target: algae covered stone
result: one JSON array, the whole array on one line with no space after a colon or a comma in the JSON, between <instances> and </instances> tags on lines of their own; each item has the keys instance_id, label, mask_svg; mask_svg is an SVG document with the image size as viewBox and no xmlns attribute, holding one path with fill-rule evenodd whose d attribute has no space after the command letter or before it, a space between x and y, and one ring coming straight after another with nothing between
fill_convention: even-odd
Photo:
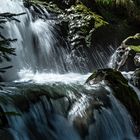
<instances>
[{"instance_id":1,"label":"algae covered stone","mask_svg":"<svg viewBox=\"0 0 140 140\"><path fill-rule=\"evenodd\" d=\"M120 72L112 69L98 69L100 70L96 70L87 80L86 83L90 85L93 85L101 82L104 81L108 87L109 86L112 90L113 91L112 93L126 108L130 113L133 118L134 121L136 125L140 130L140 102L137 95L133 89L129 86L128 82L123 76Z\"/></svg>"}]
</instances>

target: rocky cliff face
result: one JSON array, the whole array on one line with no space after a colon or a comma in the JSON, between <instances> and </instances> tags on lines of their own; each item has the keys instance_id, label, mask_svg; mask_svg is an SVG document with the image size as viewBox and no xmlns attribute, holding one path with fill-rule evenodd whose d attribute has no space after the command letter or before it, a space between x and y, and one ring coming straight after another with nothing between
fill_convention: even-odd
<instances>
[{"instance_id":1,"label":"rocky cliff face","mask_svg":"<svg viewBox=\"0 0 140 140\"><path fill-rule=\"evenodd\" d=\"M99 0L95 1L95 0L90 1L76 0L42 0L43 2L51 12L54 12L58 14L58 17L61 17L61 21L62 20L68 23L67 24L68 28L63 28L64 32L68 32L67 37L70 42L72 46L72 48L76 46L80 47L84 46L85 47L96 47L98 43L103 44L104 44L105 47L109 45L116 45L118 46L121 42L123 40L127 37L138 32L138 25L140 24L139 17L139 8L138 2L134 1L129 2L131 1L128 0L124 2L122 0L116 1L112 1L108 2L105 0L101 1Z\"/></svg>"}]
</instances>

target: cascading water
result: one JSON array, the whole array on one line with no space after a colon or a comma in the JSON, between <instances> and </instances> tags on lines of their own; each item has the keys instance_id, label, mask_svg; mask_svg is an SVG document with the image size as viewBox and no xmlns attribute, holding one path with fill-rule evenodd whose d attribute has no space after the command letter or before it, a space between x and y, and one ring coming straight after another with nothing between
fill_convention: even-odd
<instances>
[{"instance_id":1,"label":"cascading water","mask_svg":"<svg viewBox=\"0 0 140 140\"><path fill-rule=\"evenodd\" d=\"M60 71L62 72L66 70L64 60L66 60L66 54L67 56L66 50L64 53L64 49L58 44L58 40L57 33L55 33L53 20L40 19L36 17L37 18L36 20L34 16L33 18L34 11L33 7L30 7L30 9L25 8L22 1L13 1L7 0L2 2L2 7L0 8L0 12L5 12L16 13L16 14L25 12L27 14L18 17L20 21L20 23L19 23L15 21L7 22L3 29L1 29L1 32L5 37L10 38L16 38L18 42L14 43L11 43L12 47L16 48L16 57L12 58L13 72L11 69L10 73L17 74L17 72L24 68L25 69L30 69L33 71L39 70L43 71L44 69L48 72L56 72ZM8 74L7 78L10 78L10 80L14 78L14 75L12 75ZM43 9L48 18L49 18L49 16L48 12L44 9ZM52 47L57 45L55 44L59 45L59 49L55 48ZM60 53L61 50L61 55Z\"/></svg>"},{"instance_id":2,"label":"cascading water","mask_svg":"<svg viewBox=\"0 0 140 140\"><path fill-rule=\"evenodd\" d=\"M5 0L7 1L2 1L0 9L0 13L8 12L17 14L21 13L25 13L25 15L18 16L18 20L21 22L11 21L7 21L7 23L3 25L5 29L0 29L1 34L5 37L18 40L14 43L11 43L11 47L16 48L16 56L12 58L12 64L13 68L8 71L4 76L7 81L11 81L18 78L17 74L20 70L25 69L29 69L34 72L39 71L44 71L48 73L57 73L76 72L85 73L89 72L89 64L92 69L95 67L103 68L108 60L107 56L112 52L113 48L109 46L108 51L103 54L104 51L100 45L96 48L99 48L92 51L97 54L91 54L91 56L83 56L78 52L80 56L73 56L73 50L71 50L66 41L63 37L59 35L60 30L57 24L56 16L53 21L53 19L46 9L42 7L38 7L35 5L25 7L27 4L23 4L22 0L13 0L15 1ZM5 63L2 65L6 66L11 64L11 61L10 64ZM94 58L92 63L90 57Z\"/></svg>"},{"instance_id":3,"label":"cascading water","mask_svg":"<svg viewBox=\"0 0 140 140\"><path fill-rule=\"evenodd\" d=\"M83 78L80 77L75 80L70 82L71 77L68 74L65 83L59 79L64 77L59 77L58 81L50 81L48 80L44 81L38 85L36 79L33 81L37 83L29 83L16 83L16 85L10 85L6 86L5 92L0 96L4 98L9 97L7 103L3 102L1 106L6 113L11 111L18 112L21 116L8 116L9 127L8 131L13 135L13 140L37 140L40 138L44 140L48 139L53 140L57 139L62 140L66 139L71 140L79 140L84 138L88 140L93 140L91 139L100 140L125 140L123 139L135 140L135 138L132 129L132 125L130 117L128 113L125 109L113 96L109 88L102 84L96 85L95 87L83 86L83 82L86 78L86 76ZM102 93L106 98L96 100L98 99L96 96L102 97ZM106 107L101 106L106 103ZM20 102L18 102L18 98L20 98ZM27 94L31 92L31 95ZM44 96L48 94L50 96ZM40 94L40 97L37 95Z\"/></svg>"},{"instance_id":4,"label":"cascading water","mask_svg":"<svg viewBox=\"0 0 140 140\"><path fill-rule=\"evenodd\" d=\"M87 61L77 61L77 58L71 57L69 48L66 42L55 29L55 20L51 19L51 16L46 9L32 6L26 8L22 0L2 0L0 10L1 13L7 12L19 14L25 12L25 14L18 17L19 22L13 21L9 21L4 25L4 29L0 28L0 32L6 37L12 39L17 38L16 42L11 44L11 46L16 48L16 52L17 56L12 56L12 61L13 68L3 76L8 81L14 80L14 82L5 83L5 87L0 92L0 110L7 112L17 112L19 115L9 115L2 118L4 121L4 132L0 131L0 139L15 140L67 140L93 140L134 140L136 139L133 132L133 125L131 121L131 118L126 110L115 98L112 94L112 92L106 85L101 83L92 87L84 84L84 83L90 74L83 75L79 73L82 72L81 65L87 66L86 73L88 70L88 64L82 63ZM36 15L35 7L41 15ZM4 66L10 65L12 62L2 64ZM99 55L96 55L103 61L103 56ZM103 62L98 65L102 66ZM73 72L80 72L76 73Z\"/></svg>"}]
</instances>

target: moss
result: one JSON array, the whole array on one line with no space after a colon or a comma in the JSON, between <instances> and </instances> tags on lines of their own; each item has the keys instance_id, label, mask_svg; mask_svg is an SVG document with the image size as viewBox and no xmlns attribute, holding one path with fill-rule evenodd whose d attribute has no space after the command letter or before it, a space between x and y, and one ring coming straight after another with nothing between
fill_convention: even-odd
<instances>
[{"instance_id":1,"label":"moss","mask_svg":"<svg viewBox=\"0 0 140 140\"><path fill-rule=\"evenodd\" d=\"M88 78L87 83L90 83L90 80L92 80L94 81L93 84L95 83L102 82L100 81L105 80L107 85L113 90L113 95L125 106L132 116L136 125L140 128L140 119L139 121L140 115L140 102L137 95L133 89L128 85L128 82L123 76L120 72L112 69L100 69L98 70L97 70ZM137 109L137 113L136 111Z\"/></svg>"},{"instance_id":2,"label":"moss","mask_svg":"<svg viewBox=\"0 0 140 140\"><path fill-rule=\"evenodd\" d=\"M133 36L129 36L128 39L140 39L140 34L138 32L137 34Z\"/></svg>"},{"instance_id":3,"label":"moss","mask_svg":"<svg viewBox=\"0 0 140 140\"><path fill-rule=\"evenodd\" d=\"M105 21L102 16L99 15L91 11L91 10L81 3L79 4L75 5L77 6L72 6L73 10L77 13L81 13L85 15L85 18L89 19L88 18L90 19L93 18L95 21L95 28L97 28L108 24L109 23Z\"/></svg>"},{"instance_id":4,"label":"moss","mask_svg":"<svg viewBox=\"0 0 140 140\"><path fill-rule=\"evenodd\" d=\"M130 48L136 52L136 53L140 53L140 45L136 46L129 46L129 48Z\"/></svg>"},{"instance_id":5,"label":"moss","mask_svg":"<svg viewBox=\"0 0 140 140\"><path fill-rule=\"evenodd\" d=\"M137 47L133 47L131 46L139 46L140 44L140 33L135 34L134 36L130 36L126 38L123 42L123 44L127 45L128 46L132 47L131 48L135 48Z\"/></svg>"},{"instance_id":6,"label":"moss","mask_svg":"<svg viewBox=\"0 0 140 140\"><path fill-rule=\"evenodd\" d=\"M112 80L112 78L123 84L127 85L128 83L128 81L124 78L120 72L109 68L105 69L103 69L95 70L91 76L87 79L86 83L89 83L87 82L93 79L98 77L99 76L102 78L100 79L109 80L111 83L110 77Z\"/></svg>"}]
</instances>

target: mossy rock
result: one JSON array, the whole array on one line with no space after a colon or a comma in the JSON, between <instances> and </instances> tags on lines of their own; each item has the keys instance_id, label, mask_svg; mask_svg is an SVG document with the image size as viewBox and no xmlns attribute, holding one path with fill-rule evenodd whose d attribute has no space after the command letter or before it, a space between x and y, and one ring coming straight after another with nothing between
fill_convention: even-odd
<instances>
[{"instance_id":1,"label":"mossy rock","mask_svg":"<svg viewBox=\"0 0 140 140\"><path fill-rule=\"evenodd\" d=\"M91 39L91 35L94 30L102 26L104 26L108 24L102 17L93 12L83 4L82 3L78 3L74 5L73 5L68 9L66 11L64 15L63 13L61 17L66 20L69 21L69 32L68 37L70 41L71 47L72 48L76 48L80 46L81 47L90 47Z\"/></svg>"},{"instance_id":2,"label":"mossy rock","mask_svg":"<svg viewBox=\"0 0 140 140\"><path fill-rule=\"evenodd\" d=\"M136 46L129 46L129 48L133 50L137 53L140 53L140 45Z\"/></svg>"},{"instance_id":3,"label":"mossy rock","mask_svg":"<svg viewBox=\"0 0 140 140\"><path fill-rule=\"evenodd\" d=\"M139 61L140 45L140 34L138 33L133 36L130 36L128 37L124 40L123 40L121 44L117 49L114 55L114 65L116 65L116 67L112 67L118 70L127 71L134 71L137 67L138 69L140 64Z\"/></svg>"},{"instance_id":4,"label":"mossy rock","mask_svg":"<svg viewBox=\"0 0 140 140\"><path fill-rule=\"evenodd\" d=\"M107 85L113 90L113 94L127 109L133 118L134 121L136 125L136 127L137 125L140 131L140 102L137 95L134 91L128 84L128 82L123 76L120 72L112 69L98 69L100 70L96 70L87 80L86 83L91 84L93 84L100 83L103 79Z\"/></svg>"},{"instance_id":5,"label":"mossy rock","mask_svg":"<svg viewBox=\"0 0 140 140\"><path fill-rule=\"evenodd\" d=\"M137 53L140 53L140 33L135 34L137 35L131 36L130 36L123 41L123 45L124 44L129 47L129 48L133 50Z\"/></svg>"},{"instance_id":6,"label":"mossy rock","mask_svg":"<svg viewBox=\"0 0 140 140\"><path fill-rule=\"evenodd\" d=\"M122 83L127 85L128 83L128 82L119 71L114 70L109 68L105 69L101 69L95 70L91 76L86 80L86 83L90 83L89 82L94 79L94 82L97 83L97 81L100 82L103 80L107 80L108 75L109 76L113 76L114 80L116 79L117 80L120 82L122 82Z\"/></svg>"},{"instance_id":7,"label":"mossy rock","mask_svg":"<svg viewBox=\"0 0 140 140\"><path fill-rule=\"evenodd\" d=\"M83 4L81 3L80 3L75 6L73 6L71 7L75 13L80 13L86 16L84 17L88 19L86 20L93 19L94 19L95 23L95 28L97 28L108 24L103 18L103 17L93 12Z\"/></svg>"},{"instance_id":8,"label":"mossy rock","mask_svg":"<svg viewBox=\"0 0 140 140\"><path fill-rule=\"evenodd\" d=\"M135 46L140 45L140 33L135 34L134 36L130 36L125 39L122 43L123 44L127 46Z\"/></svg>"}]
</instances>

